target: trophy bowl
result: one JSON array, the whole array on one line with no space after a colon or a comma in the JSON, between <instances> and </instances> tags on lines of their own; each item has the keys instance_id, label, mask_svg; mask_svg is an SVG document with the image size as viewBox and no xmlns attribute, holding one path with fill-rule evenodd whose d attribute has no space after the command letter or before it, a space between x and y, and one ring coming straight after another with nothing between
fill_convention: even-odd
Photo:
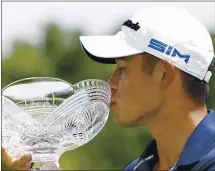
<instances>
[{"instance_id":1,"label":"trophy bowl","mask_svg":"<svg viewBox=\"0 0 215 171\"><path fill-rule=\"evenodd\" d=\"M103 128L107 121L109 114L109 108L111 96L110 88L107 82L96 79L90 79L81 81L74 85L60 79L44 77L37 77L33 78L27 78L11 83L2 90L2 145L11 153L32 153L32 162L49 163L55 163L57 167L59 167L58 162L60 155L66 151L75 149L91 141Z\"/></svg>"}]
</instances>

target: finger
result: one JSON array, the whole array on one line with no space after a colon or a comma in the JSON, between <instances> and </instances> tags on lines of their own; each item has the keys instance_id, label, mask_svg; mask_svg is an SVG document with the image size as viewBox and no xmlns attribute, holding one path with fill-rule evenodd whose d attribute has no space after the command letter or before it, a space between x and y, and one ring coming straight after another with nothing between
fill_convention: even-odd
<instances>
[{"instance_id":1,"label":"finger","mask_svg":"<svg viewBox=\"0 0 215 171\"><path fill-rule=\"evenodd\" d=\"M2 145L2 161L9 167L11 167L13 158L11 154L7 152L7 151Z\"/></svg>"},{"instance_id":2,"label":"finger","mask_svg":"<svg viewBox=\"0 0 215 171\"><path fill-rule=\"evenodd\" d=\"M23 160L25 160L29 162L32 160L32 155L30 154L25 154L22 156Z\"/></svg>"},{"instance_id":3,"label":"finger","mask_svg":"<svg viewBox=\"0 0 215 171\"><path fill-rule=\"evenodd\" d=\"M26 170L30 170L31 168L31 164L32 163L29 162L25 163L25 164L21 166L20 170L24 170L22 171Z\"/></svg>"},{"instance_id":4,"label":"finger","mask_svg":"<svg viewBox=\"0 0 215 171\"><path fill-rule=\"evenodd\" d=\"M22 170L22 168L26 168L26 165L30 165L31 157L31 155L24 155L19 158L13 161L12 168Z\"/></svg>"},{"instance_id":5,"label":"finger","mask_svg":"<svg viewBox=\"0 0 215 171\"><path fill-rule=\"evenodd\" d=\"M12 152L12 156L15 158L19 158L22 154L21 152L14 152L13 154Z\"/></svg>"},{"instance_id":6,"label":"finger","mask_svg":"<svg viewBox=\"0 0 215 171\"><path fill-rule=\"evenodd\" d=\"M2 146L2 152L6 151L5 147Z\"/></svg>"},{"instance_id":7,"label":"finger","mask_svg":"<svg viewBox=\"0 0 215 171\"><path fill-rule=\"evenodd\" d=\"M3 158L6 157L8 157L8 153L9 154L6 149L2 146L2 154Z\"/></svg>"},{"instance_id":8,"label":"finger","mask_svg":"<svg viewBox=\"0 0 215 171\"><path fill-rule=\"evenodd\" d=\"M30 170L31 169L30 165L31 167L31 163L29 162L27 162L21 165L17 164L19 163L14 163L13 167L11 168L14 170L20 170L25 171L26 170Z\"/></svg>"},{"instance_id":9,"label":"finger","mask_svg":"<svg viewBox=\"0 0 215 171\"><path fill-rule=\"evenodd\" d=\"M22 165L26 163L31 161L32 159L32 158L31 154L25 154L21 156L17 159L15 160L14 161L14 162L20 165Z\"/></svg>"},{"instance_id":10,"label":"finger","mask_svg":"<svg viewBox=\"0 0 215 171\"><path fill-rule=\"evenodd\" d=\"M12 166L12 169L15 170L24 170L22 171L26 170L30 170L31 163L29 162L23 162L25 163L21 162L19 161L21 160L18 160L14 161L14 162Z\"/></svg>"}]
</instances>

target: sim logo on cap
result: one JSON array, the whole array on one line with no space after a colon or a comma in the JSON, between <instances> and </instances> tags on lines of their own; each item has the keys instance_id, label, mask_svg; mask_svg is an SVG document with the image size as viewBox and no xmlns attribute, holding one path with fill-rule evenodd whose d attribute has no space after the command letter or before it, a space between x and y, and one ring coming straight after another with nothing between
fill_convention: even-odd
<instances>
[{"instance_id":1,"label":"sim logo on cap","mask_svg":"<svg viewBox=\"0 0 215 171\"><path fill-rule=\"evenodd\" d=\"M153 49L166 54L166 55L170 55L172 57L178 56L180 58L184 58L185 63L188 63L190 58L190 55L183 55L175 48L160 41L153 38L150 40L150 44L147 46Z\"/></svg>"}]
</instances>

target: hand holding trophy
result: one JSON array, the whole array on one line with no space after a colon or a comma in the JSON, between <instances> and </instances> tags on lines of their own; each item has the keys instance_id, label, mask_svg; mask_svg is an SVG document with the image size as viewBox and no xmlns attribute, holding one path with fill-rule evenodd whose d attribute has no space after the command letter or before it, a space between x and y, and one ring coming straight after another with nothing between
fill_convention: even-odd
<instances>
[{"instance_id":1,"label":"hand holding trophy","mask_svg":"<svg viewBox=\"0 0 215 171\"><path fill-rule=\"evenodd\" d=\"M75 149L91 141L102 129L106 123L109 115L109 108L111 96L110 88L107 82L95 79L84 80L74 85L72 85L60 79L44 77L38 77L34 78L29 78L20 80L10 84L3 89L2 96L2 144L9 153L30 153L32 156L32 162L39 162L41 170L60 169L58 162L60 155L66 151Z\"/></svg>"}]
</instances>

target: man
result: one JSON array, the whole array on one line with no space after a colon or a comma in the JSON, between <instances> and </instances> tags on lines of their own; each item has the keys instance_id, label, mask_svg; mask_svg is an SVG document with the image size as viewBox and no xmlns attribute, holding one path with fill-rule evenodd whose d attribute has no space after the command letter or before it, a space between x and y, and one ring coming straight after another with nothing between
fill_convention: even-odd
<instances>
[{"instance_id":1,"label":"man","mask_svg":"<svg viewBox=\"0 0 215 171\"><path fill-rule=\"evenodd\" d=\"M181 9L172 7L149 7L139 12L123 24L121 30L114 36L88 36L80 37L81 43L84 50L89 57L98 62L117 65L116 69L109 81L112 92L112 102L110 107L114 110L117 123L124 127L145 126L152 132L154 139L148 146L141 156L125 167L124 170L211 170L215 169L215 113L211 110L207 110L206 103L209 93L209 87L208 83L212 74L214 52L211 38L208 32L202 24L187 12Z\"/></svg>"}]
</instances>

